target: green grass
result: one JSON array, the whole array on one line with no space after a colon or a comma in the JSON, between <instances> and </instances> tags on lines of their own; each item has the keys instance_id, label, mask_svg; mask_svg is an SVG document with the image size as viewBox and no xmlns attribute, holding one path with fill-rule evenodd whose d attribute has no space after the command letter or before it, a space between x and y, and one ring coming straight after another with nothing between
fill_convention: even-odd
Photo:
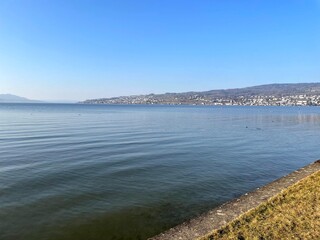
<instances>
[{"instance_id":1,"label":"green grass","mask_svg":"<svg viewBox=\"0 0 320 240\"><path fill-rule=\"evenodd\" d=\"M320 170L284 190L280 193L259 206L240 216L236 219L220 229L216 230L204 237L200 238L201 240L232 239L248 240L303 239L309 239L311 240L320 239Z\"/></svg>"}]
</instances>

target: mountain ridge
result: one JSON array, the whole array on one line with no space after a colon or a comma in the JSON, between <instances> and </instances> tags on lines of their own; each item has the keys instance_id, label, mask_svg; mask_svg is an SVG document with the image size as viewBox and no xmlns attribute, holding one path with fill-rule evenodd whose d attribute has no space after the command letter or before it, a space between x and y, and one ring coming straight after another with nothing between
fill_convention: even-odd
<instances>
[{"instance_id":1,"label":"mountain ridge","mask_svg":"<svg viewBox=\"0 0 320 240\"><path fill-rule=\"evenodd\" d=\"M21 97L16 95L10 94L0 94L0 103L39 103L42 101L27 99L29 98Z\"/></svg>"},{"instance_id":2,"label":"mountain ridge","mask_svg":"<svg viewBox=\"0 0 320 240\"><path fill-rule=\"evenodd\" d=\"M196 91L177 93L150 94L142 95L136 95L107 98L90 99L80 103L95 104L172 104L176 105L180 104L193 105L228 105L250 105L256 99L260 99L277 98L279 104L279 101L284 99L288 100L288 97L292 96L292 98L299 96L304 95L306 99L311 96L320 96L320 83L314 82L316 83L283 83L267 84L248 87L243 88L221 89L205 91ZM260 104L252 104L256 106ZM266 101L266 105L268 105Z\"/></svg>"}]
</instances>

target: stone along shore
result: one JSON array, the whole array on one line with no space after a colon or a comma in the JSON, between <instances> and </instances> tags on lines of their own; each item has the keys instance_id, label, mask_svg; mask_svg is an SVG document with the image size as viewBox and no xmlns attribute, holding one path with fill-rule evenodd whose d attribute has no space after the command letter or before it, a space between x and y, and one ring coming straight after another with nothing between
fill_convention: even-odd
<instances>
[{"instance_id":1,"label":"stone along shore","mask_svg":"<svg viewBox=\"0 0 320 240\"><path fill-rule=\"evenodd\" d=\"M215 230L221 229L234 220L251 210L256 209L267 202L267 200L278 195L289 187L295 184L311 175L320 171L320 160L315 162L295 171L290 174L253 191L213 209L207 213L203 214L196 218L183 223L173 228L150 239L153 240L171 240L181 239L185 240L194 239L215 239L212 234ZM320 188L315 195L319 197L320 193Z\"/></svg>"}]
</instances>

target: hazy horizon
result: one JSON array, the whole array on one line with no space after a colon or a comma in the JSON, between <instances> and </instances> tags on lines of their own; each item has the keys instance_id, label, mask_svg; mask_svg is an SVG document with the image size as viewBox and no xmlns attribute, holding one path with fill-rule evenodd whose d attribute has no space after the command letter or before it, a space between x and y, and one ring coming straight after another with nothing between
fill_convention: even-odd
<instances>
[{"instance_id":1,"label":"hazy horizon","mask_svg":"<svg viewBox=\"0 0 320 240\"><path fill-rule=\"evenodd\" d=\"M44 103L74 103L81 102L85 100L91 100L89 99L74 100L58 99L35 99L27 98L25 99L30 100L40 101ZM186 92L165 92L157 93L154 92L150 93L144 93L140 94L128 95L127 96L132 96L156 94L177 93L188 93ZM296 84L294 83L271 83L269 84L264 84L252 86L248 86L244 87L243 88L251 87L252 87L277 84ZM17 95L10 93L0 93L0 98L1 100L1 95L11 95L15 97L25 98L24 96ZM243 89L241 88L230 88L226 89L211 89L205 90L203 91L220 90L240 89ZM106 97L108 98L125 96L126 95L119 95L117 96ZM96 97L94 98L90 98L92 99L107 98L105 97ZM306 84L310 84L317 83L319 82L315 82L311 83L304 83ZM188 91L191 92L204 92L202 91ZM303 82L301 83L296 83L299 84L304 84Z\"/></svg>"},{"instance_id":2,"label":"hazy horizon","mask_svg":"<svg viewBox=\"0 0 320 240\"><path fill-rule=\"evenodd\" d=\"M28 1L1 1L0 6L0 93L8 93L32 99L48 101L81 101L87 99L156 93L199 91L246 87L264 84L319 82L320 76L320 5L318 0L300 1L218 1L163 1L159 2L141 1L93 2L87 1L67 2L61 0L44 2L36 0Z\"/></svg>"}]
</instances>

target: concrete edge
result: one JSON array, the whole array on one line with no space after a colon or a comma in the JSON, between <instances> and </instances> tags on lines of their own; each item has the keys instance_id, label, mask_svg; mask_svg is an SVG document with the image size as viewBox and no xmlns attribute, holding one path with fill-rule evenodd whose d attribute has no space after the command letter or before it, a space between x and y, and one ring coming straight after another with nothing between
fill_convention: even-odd
<instances>
[{"instance_id":1,"label":"concrete edge","mask_svg":"<svg viewBox=\"0 0 320 240\"><path fill-rule=\"evenodd\" d=\"M235 219L242 214L256 207L270 198L276 195L288 187L296 183L306 177L320 170L320 160L317 161L299 169L266 185L251 192L245 194L240 197L225 203L195 218L185 222L160 234L148 239L153 240L163 240L180 239L187 240L196 239L206 235L217 229L218 229Z\"/></svg>"}]
</instances>

